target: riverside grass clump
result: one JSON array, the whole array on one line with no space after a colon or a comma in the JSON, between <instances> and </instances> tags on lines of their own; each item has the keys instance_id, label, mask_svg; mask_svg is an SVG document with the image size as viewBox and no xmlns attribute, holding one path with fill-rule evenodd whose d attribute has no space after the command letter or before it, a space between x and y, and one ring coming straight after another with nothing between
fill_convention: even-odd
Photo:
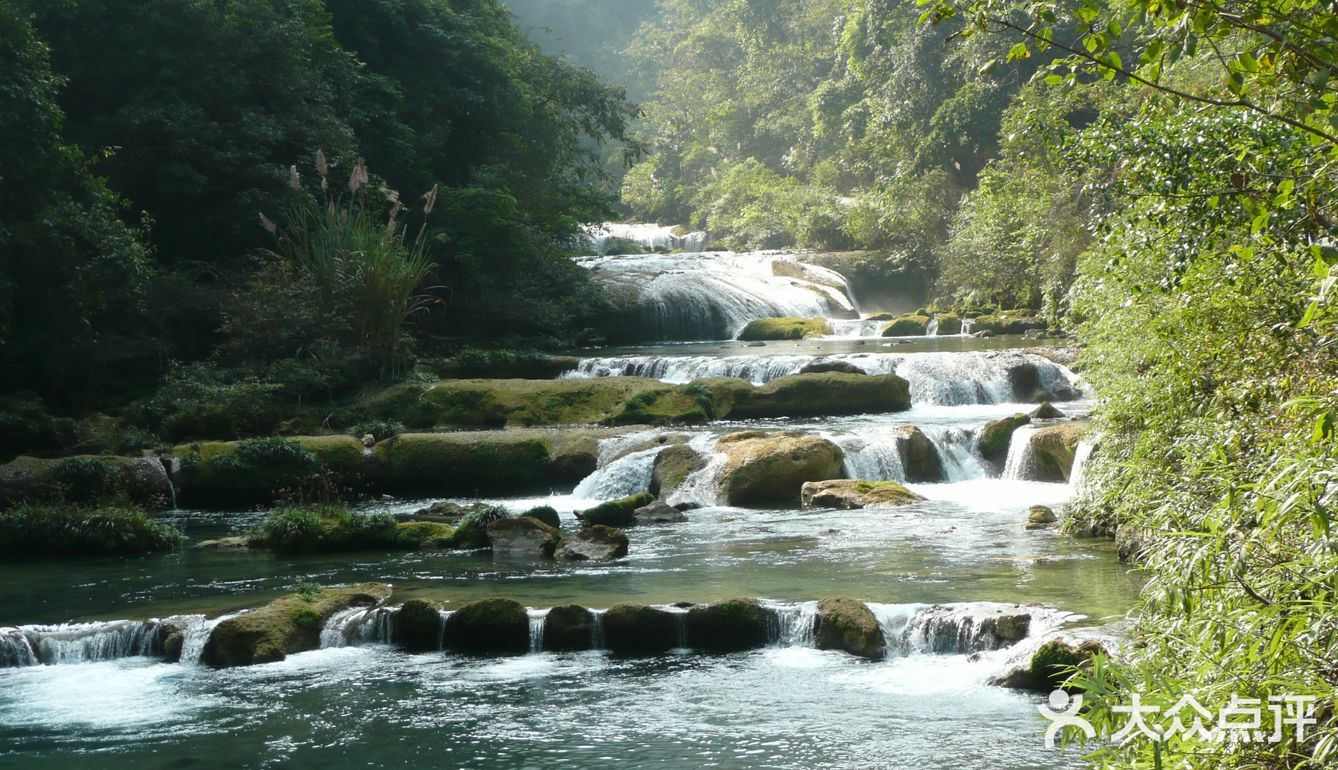
<instances>
[{"instance_id":1,"label":"riverside grass clump","mask_svg":"<svg viewBox=\"0 0 1338 770\"><path fill-rule=\"evenodd\" d=\"M399 193L382 186L372 189L367 165L360 157L349 176L347 198L333 192L324 153L318 151L315 165L324 199L320 202L307 198L289 208L277 224L261 214L262 225L275 237L276 245L270 255L298 269L322 305L347 323L335 332L343 349L364 353L383 376L403 372L407 363L407 339L404 327L412 316L426 311L435 299L419 292L435 265L428 250L427 219L436 204L436 186L421 198L423 221L412 241L407 237L408 225L399 219L405 208ZM296 167L291 170L293 188L303 189ZM381 214L383 205L389 207L389 214Z\"/></svg>"},{"instance_id":2,"label":"riverside grass clump","mask_svg":"<svg viewBox=\"0 0 1338 770\"><path fill-rule=\"evenodd\" d=\"M272 549L281 553L321 553L362 550L381 550L414 549L427 542L440 547L451 541L451 527L429 522L398 523L392 516L385 514L356 515L341 505L324 505L310 508L292 507L280 508L273 511L250 537L249 542L252 547Z\"/></svg>"},{"instance_id":3,"label":"riverside grass clump","mask_svg":"<svg viewBox=\"0 0 1338 770\"><path fill-rule=\"evenodd\" d=\"M133 555L172 550L182 544L183 538L175 528L151 519L143 510L123 507L91 508L68 504L25 504L0 512L0 556L11 558Z\"/></svg>"}]
</instances>

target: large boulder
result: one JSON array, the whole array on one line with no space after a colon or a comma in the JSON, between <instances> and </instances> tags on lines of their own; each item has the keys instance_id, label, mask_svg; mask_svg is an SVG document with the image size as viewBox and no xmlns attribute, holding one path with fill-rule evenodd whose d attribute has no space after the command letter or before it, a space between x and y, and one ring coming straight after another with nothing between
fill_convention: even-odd
<instances>
[{"instance_id":1,"label":"large boulder","mask_svg":"<svg viewBox=\"0 0 1338 770\"><path fill-rule=\"evenodd\" d=\"M832 331L829 321L824 318L806 318L786 317L759 319L750 322L740 333L737 339L744 341L799 340L831 335Z\"/></svg>"},{"instance_id":2,"label":"large boulder","mask_svg":"<svg viewBox=\"0 0 1338 770\"><path fill-rule=\"evenodd\" d=\"M499 519L487 525L487 534L490 541L494 557L499 559L533 561L552 556L561 537L557 529L533 517Z\"/></svg>"},{"instance_id":3,"label":"large boulder","mask_svg":"<svg viewBox=\"0 0 1338 770\"><path fill-rule=\"evenodd\" d=\"M746 390L725 388L726 394L721 396L720 388L710 388L716 400L716 416L734 419L843 415L905 411L910 408L909 382L894 374L878 375L834 373L798 374L776 379L756 388Z\"/></svg>"},{"instance_id":4,"label":"large boulder","mask_svg":"<svg viewBox=\"0 0 1338 770\"><path fill-rule=\"evenodd\" d=\"M873 660L882 660L886 654L886 641L882 628L870 609L863 603L850 598L839 597L824 599L819 603L817 622L815 631L817 648L827 650L841 650L856 656Z\"/></svg>"},{"instance_id":5,"label":"large boulder","mask_svg":"<svg viewBox=\"0 0 1338 770\"><path fill-rule=\"evenodd\" d=\"M1010 417L999 420L989 422L981 429L977 442L977 450L984 459L997 464L1001 464L1006 460L1012 435L1017 429L1030 423L1031 419L1027 414L1018 413Z\"/></svg>"},{"instance_id":6,"label":"large boulder","mask_svg":"<svg viewBox=\"0 0 1338 770\"><path fill-rule=\"evenodd\" d=\"M286 490L298 489L320 477L323 483L332 482L337 486L360 487L365 484L370 465L362 442L350 436L279 437L275 436L231 442L204 442L174 447L171 461L179 500L182 504L204 508L220 508L271 503Z\"/></svg>"},{"instance_id":7,"label":"large boulder","mask_svg":"<svg viewBox=\"0 0 1338 770\"><path fill-rule=\"evenodd\" d=\"M797 374L843 373L845 374L862 375L868 374L863 369L848 361L837 359L818 359L801 368Z\"/></svg>"},{"instance_id":8,"label":"large boulder","mask_svg":"<svg viewBox=\"0 0 1338 770\"><path fill-rule=\"evenodd\" d=\"M1056 482L1067 482L1070 477L1078 446L1086 431L1086 426L1079 424L1067 424L1038 429L1031 437L1032 462L1031 469L1034 480Z\"/></svg>"},{"instance_id":9,"label":"large boulder","mask_svg":"<svg viewBox=\"0 0 1338 770\"><path fill-rule=\"evenodd\" d=\"M689 446L675 445L662 450L656 457L652 469L651 493L663 498L668 496L678 488L691 474L704 468L707 460Z\"/></svg>"},{"instance_id":10,"label":"large boulder","mask_svg":"<svg viewBox=\"0 0 1338 770\"><path fill-rule=\"evenodd\" d=\"M222 621L212 629L202 651L201 662L212 667L246 666L283 660L286 655L318 648L322 629L331 616L350 607L379 605L389 597L392 588L383 584L370 583L352 587L326 589L313 593L301 593L286 595L265 606Z\"/></svg>"},{"instance_id":11,"label":"large boulder","mask_svg":"<svg viewBox=\"0 0 1338 770\"><path fill-rule=\"evenodd\" d=\"M444 625L442 616L437 606L423 599L411 599L404 603L395 617L394 640L397 645L410 652L428 652L442 649L444 634Z\"/></svg>"},{"instance_id":12,"label":"large boulder","mask_svg":"<svg viewBox=\"0 0 1338 770\"><path fill-rule=\"evenodd\" d=\"M392 493L432 496L471 495L502 492L547 491L549 482L550 443L540 436L521 435L438 434L402 434L377 444L374 451L379 463L379 474L382 488Z\"/></svg>"},{"instance_id":13,"label":"large boulder","mask_svg":"<svg viewBox=\"0 0 1338 770\"><path fill-rule=\"evenodd\" d=\"M842 474L843 453L839 446L821 437L795 433L768 433L748 431L726 435L717 443L717 449L727 457L717 482L725 503L732 505L744 505L760 503L793 503L799 500L802 487L806 482L839 479Z\"/></svg>"},{"instance_id":14,"label":"large boulder","mask_svg":"<svg viewBox=\"0 0 1338 770\"><path fill-rule=\"evenodd\" d=\"M579 605L572 604L552 608L546 616L543 637L543 649L549 651L571 651L592 649L595 637L595 627L599 620L598 616L590 610Z\"/></svg>"},{"instance_id":15,"label":"large boulder","mask_svg":"<svg viewBox=\"0 0 1338 770\"><path fill-rule=\"evenodd\" d=\"M573 535L562 538L556 548L555 558L567 561L609 561L625 557L628 553L629 541L627 537L621 530L601 525L592 525Z\"/></svg>"},{"instance_id":16,"label":"large boulder","mask_svg":"<svg viewBox=\"0 0 1338 770\"><path fill-rule=\"evenodd\" d=\"M506 510L495 506L485 506L469 514L459 521L451 537L450 547L458 549L479 549L491 547L492 543L488 528L496 522L511 518Z\"/></svg>"},{"instance_id":17,"label":"large boulder","mask_svg":"<svg viewBox=\"0 0 1338 770\"><path fill-rule=\"evenodd\" d=\"M556 529L561 529L561 518L557 510L550 506L540 506L530 509L521 514L521 517L527 517L536 519Z\"/></svg>"},{"instance_id":18,"label":"large boulder","mask_svg":"<svg viewBox=\"0 0 1338 770\"><path fill-rule=\"evenodd\" d=\"M832 480L804 483L801 490L801 504L804 509L840 509L887 508L905 505L924 500L923 496L911 491L901 484L889 481Z\"/></svg>"},{"instance_id":19,"label":"large boulder","mask_svg":"<svg viewBox=\"0 0 1338 770\"><path fill-rule=\"evenodd\" d=\"M653 503L656 498L648 493L640 493L616 500L603 503L594 508L576 513L577 518L587 525L601 525L609 527L619 527L630 526L635 523L635 511Z\"/></svg>"},{"instance_id":20,"label":"large boulder","mask_svg":"<svg viewBox=\"0 0 1338 770\"><path fill-rule=\"evenodd\" d=\"M1067 416L1055 407L1050 401L1045 401L1036 409L1029 414L1032 419L1046 420L1057 419L1062 419Z\"/></svg>"},{"instance_id":21,"label":"large boulder","mask_svg":"<svg viewBox=\"0 0 1338 770\"><path fill-rule=\"evenodd\" d=\"M502 655L523 654L529 650L529 625L528 614L524 606L513 600L502 598L491 598L470 603L453 612L447 617L445 625L445 643L450 649L467 654L495 654Z\"/></svg>"},{"instance_id":22,"label":"large boulder","mask_svg":"<svg viewBox=\"0 0 1338 770\"><path fill-rule=\"evenodd\" d=\"M900 434L897 439L898 449L901 456L907 480L911 482L936 482L943 481L945 477L943 462L939 452L932 440L917 427L909 425L903 425L898 429Z\"/></svg>"},{"instance_id":23,"label":"large boulder","mask_svg":"<svg viewBox=\"0 0 1338 770\"><path fill-rule=\"evenodd\" d=\"M915 336L922 336L926 334L928 325L931 319L925 315L910 314L896 317L882 329L881 336L886 337Z\"/></svg>"},{"instance_id":24,"label":"large boulder","mask_svg":"<svg viewBox=\"0 0 1338 770\"><path fill-rule=\"evenodd\" d=\"M729 600L705 606L695 606L689 610L686 619L686 638L689 648L711 652L735 652L764 646L768 643L769 630L774 624L773 613L762 607L755 598Z\"/></svg>"},{"instance_id":25,"label":"large boulder","mask_svg":"<svg viewBox=\"0 0 1338 770\"><path fill-rule=\"evenodd\" d=\"M1086 667L1094 656L1109 654L1100 641L1059 638L1053 638L1042 643L1019 659L1014 659L1004 673L990 680L991 685L1041 692L1048 692L1065 687L1073 670Z\"/></svg>"},{"instance_id":26,"label":"large boulder","mask_svg":"<svg viewBox=\"0 0 1338 770\"><path fill-rule=\"evenodd\" d=\"M640 605L620 604L609 609L603 616L603 629L606 648L616 653L638 655L646 655L663 653L678 646L678 635L679 619L675 613L663 609Z\"/></svg>"},{"instance_id":27,"label":"large boulder","mask_svg":"<svg viewBox=\"0 0 1338 770\"><path fill-rule=\"evenodd\" d=\"M0 466L0 507L26 500L59 500L76 503L99 504L131 503L153 508L165 507L172 502L172 489L164 465L158 458L142 457L134 458L98 455L85 455L55 459L44 459L22 456Z\"/></svg>"}]
</instances>

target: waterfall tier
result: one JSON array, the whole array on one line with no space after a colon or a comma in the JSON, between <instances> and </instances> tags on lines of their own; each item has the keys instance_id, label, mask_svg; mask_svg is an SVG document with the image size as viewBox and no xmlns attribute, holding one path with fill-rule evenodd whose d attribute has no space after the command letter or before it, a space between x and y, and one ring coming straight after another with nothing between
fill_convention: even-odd
<instances>
[{"instance_id":1,"label":"waterfall tier","mask_svg":"<svg viewBox=\"0 0 1338 770\"><path fill-rule=\"evenodd\" d=\"M720 253L630 255L582 258L577 262L591 271L594 277L618 291L634 294L639 328L636 337L642 341L678 341L734 339L752 320L775 317L802 317L851 318L859 315L845 279L836 272L797 261L799 256L780 253Z\"/></svg>"},{"instance_id":2,"label":"waterfall tier","mask_svg":"<svg viewBox=\"0 0 1338 770\"><path fill-rule=\"evenodd\" d=\"M619 223L609 222L598 225L589 225L584 228L585 242L595 255L603 256L617 250L621 244L630 243L644 250L656 251L702 252L710 242L705 232L687 232L684 228L651 224Z\"/></svg>"}]
</instances>

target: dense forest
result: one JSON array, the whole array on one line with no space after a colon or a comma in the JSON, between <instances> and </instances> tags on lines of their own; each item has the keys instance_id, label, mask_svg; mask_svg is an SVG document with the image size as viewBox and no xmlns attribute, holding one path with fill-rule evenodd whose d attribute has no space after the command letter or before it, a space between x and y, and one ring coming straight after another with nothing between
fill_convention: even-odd
<instances>
[{"instance_id":1,"label":"dense forest","mask_svg":"<svg viewBox=\"0 0 1338 770\"><path fill-rule=\"evenodd\" d=\"M1338 654L1338 565L1332 529L1338 504L1338 209L1338 13L1314 0L1153 1L869 0L268 0L34 3L0 0L0 447L6 455L141 451L188 440L266 437L295 406L343 404L371 387L427 379L446 367L496 364L608 341L621 301L577 265L583 225L615 219L692 227L729 250L799 249L842 254L842 267L874 292L893 289L934 313L1020 310L1076 335L1081 373L1100 395L1088 487L1064 521L1071 535L1110 537L1149 580L1134 614L1132 654L1083 668L1069 685L1085 691L1092 721L1113 728L1129 691L1166 708L1187 691L1209 703L1287 693L1318 697L1323 718L1306 741L1223 743L1188 735L1095 747L1098 767L1330 767L1338 754L1334 659Z\"/></svg>"}]
</instances>

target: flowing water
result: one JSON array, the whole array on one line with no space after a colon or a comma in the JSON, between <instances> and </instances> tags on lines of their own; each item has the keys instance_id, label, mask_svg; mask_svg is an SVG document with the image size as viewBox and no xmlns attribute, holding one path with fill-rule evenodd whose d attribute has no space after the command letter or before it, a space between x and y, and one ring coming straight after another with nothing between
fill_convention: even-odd
<instances>
[{"instance_id":1,"label":"flowing water","mask_svg":"<svg viewBox=\"0 0 1338 770\"><path fill-rule=\"evenodd\" d=\"M1026 366L1069 417L1083 417L1093 404L1073 372L1038 355L1006 349L1017 342L940 336L907 345L831 339L768 345L761 350L736 343L654 346L587 355L570 377L641 375L677 382L724 373L764 383L822 359L844 361L870 373L897 373L911 381L913 407L897 414L720 423L686 429L637 431L603 442L599 470L576 486L544 496L495 500L515 512L544 503L558 508L565 529L576 526L574 511L649 488L658 448L643 443L661 433L698 451L704 463L669 500L698 504L684 524L630 529L631 553L617 563L496 563L488 552L365 553L303 556L189 550L147 557L0 565L0 767L47 768L419 767L520 768L1055 768L1076 766L1077 755L1044 750L1038 696L989 686L1008 658L1056 629L1118 625L1140 588L1106 543L1023 529L1029 505L1063 506L1074 487L1028 480L1026 428L1017 432L1005 467L990 466L974 449L984 423L1035 407L1018 401L1012 371ZM940 480L908 485L927 500L891 510L806 511L790 506L748 510L723 505L714 481L724 458L713 450L721 435L740 429L784 429L824 436L844 449L846 476L876 481L907 478L906 425L922 430L940 459ZM758 596L775 615L769 646L749 652L708 657L683 649L653 658L623 658L603 650L602 626L596 622L588 653L542 652L547 609L572 602L601 611L621 601L664 606ZM389 605L340 612L324 626L320 649L249 669L212 670L196 664L209 631L220 619L286 592L301 578L331 584L376 580L394 584ZM530 608L530 654L508 658L470 658L442 652L410 655L392 648L397 606L408 598L427 598L451 609L489 595L513 598ZM795 286L804 280L759 271L754 256L726 271L730 254L700 269L721 271L738 294L722 300L741 316L699 308L698 327L729 326L756 310L744 294L836 315L856 307L848 294ZM867 603L884 630L888 656L877 663L814 648L817 599L849 595ZM264 511L166 513L194 540L243 532L264 518ZM717 293L688 287L711 279L699 273L648 290L666 304L660 322L672 327L670 305ZM1020 613L1027 618L1027 640L1000 638L995 620ZM364 512L408 513L433 501L384 500L362 506ZM185 636L179 665L162 662L167 628ZM794 293L770 291L782 279Z\"/></svg>"}]
</instances>

